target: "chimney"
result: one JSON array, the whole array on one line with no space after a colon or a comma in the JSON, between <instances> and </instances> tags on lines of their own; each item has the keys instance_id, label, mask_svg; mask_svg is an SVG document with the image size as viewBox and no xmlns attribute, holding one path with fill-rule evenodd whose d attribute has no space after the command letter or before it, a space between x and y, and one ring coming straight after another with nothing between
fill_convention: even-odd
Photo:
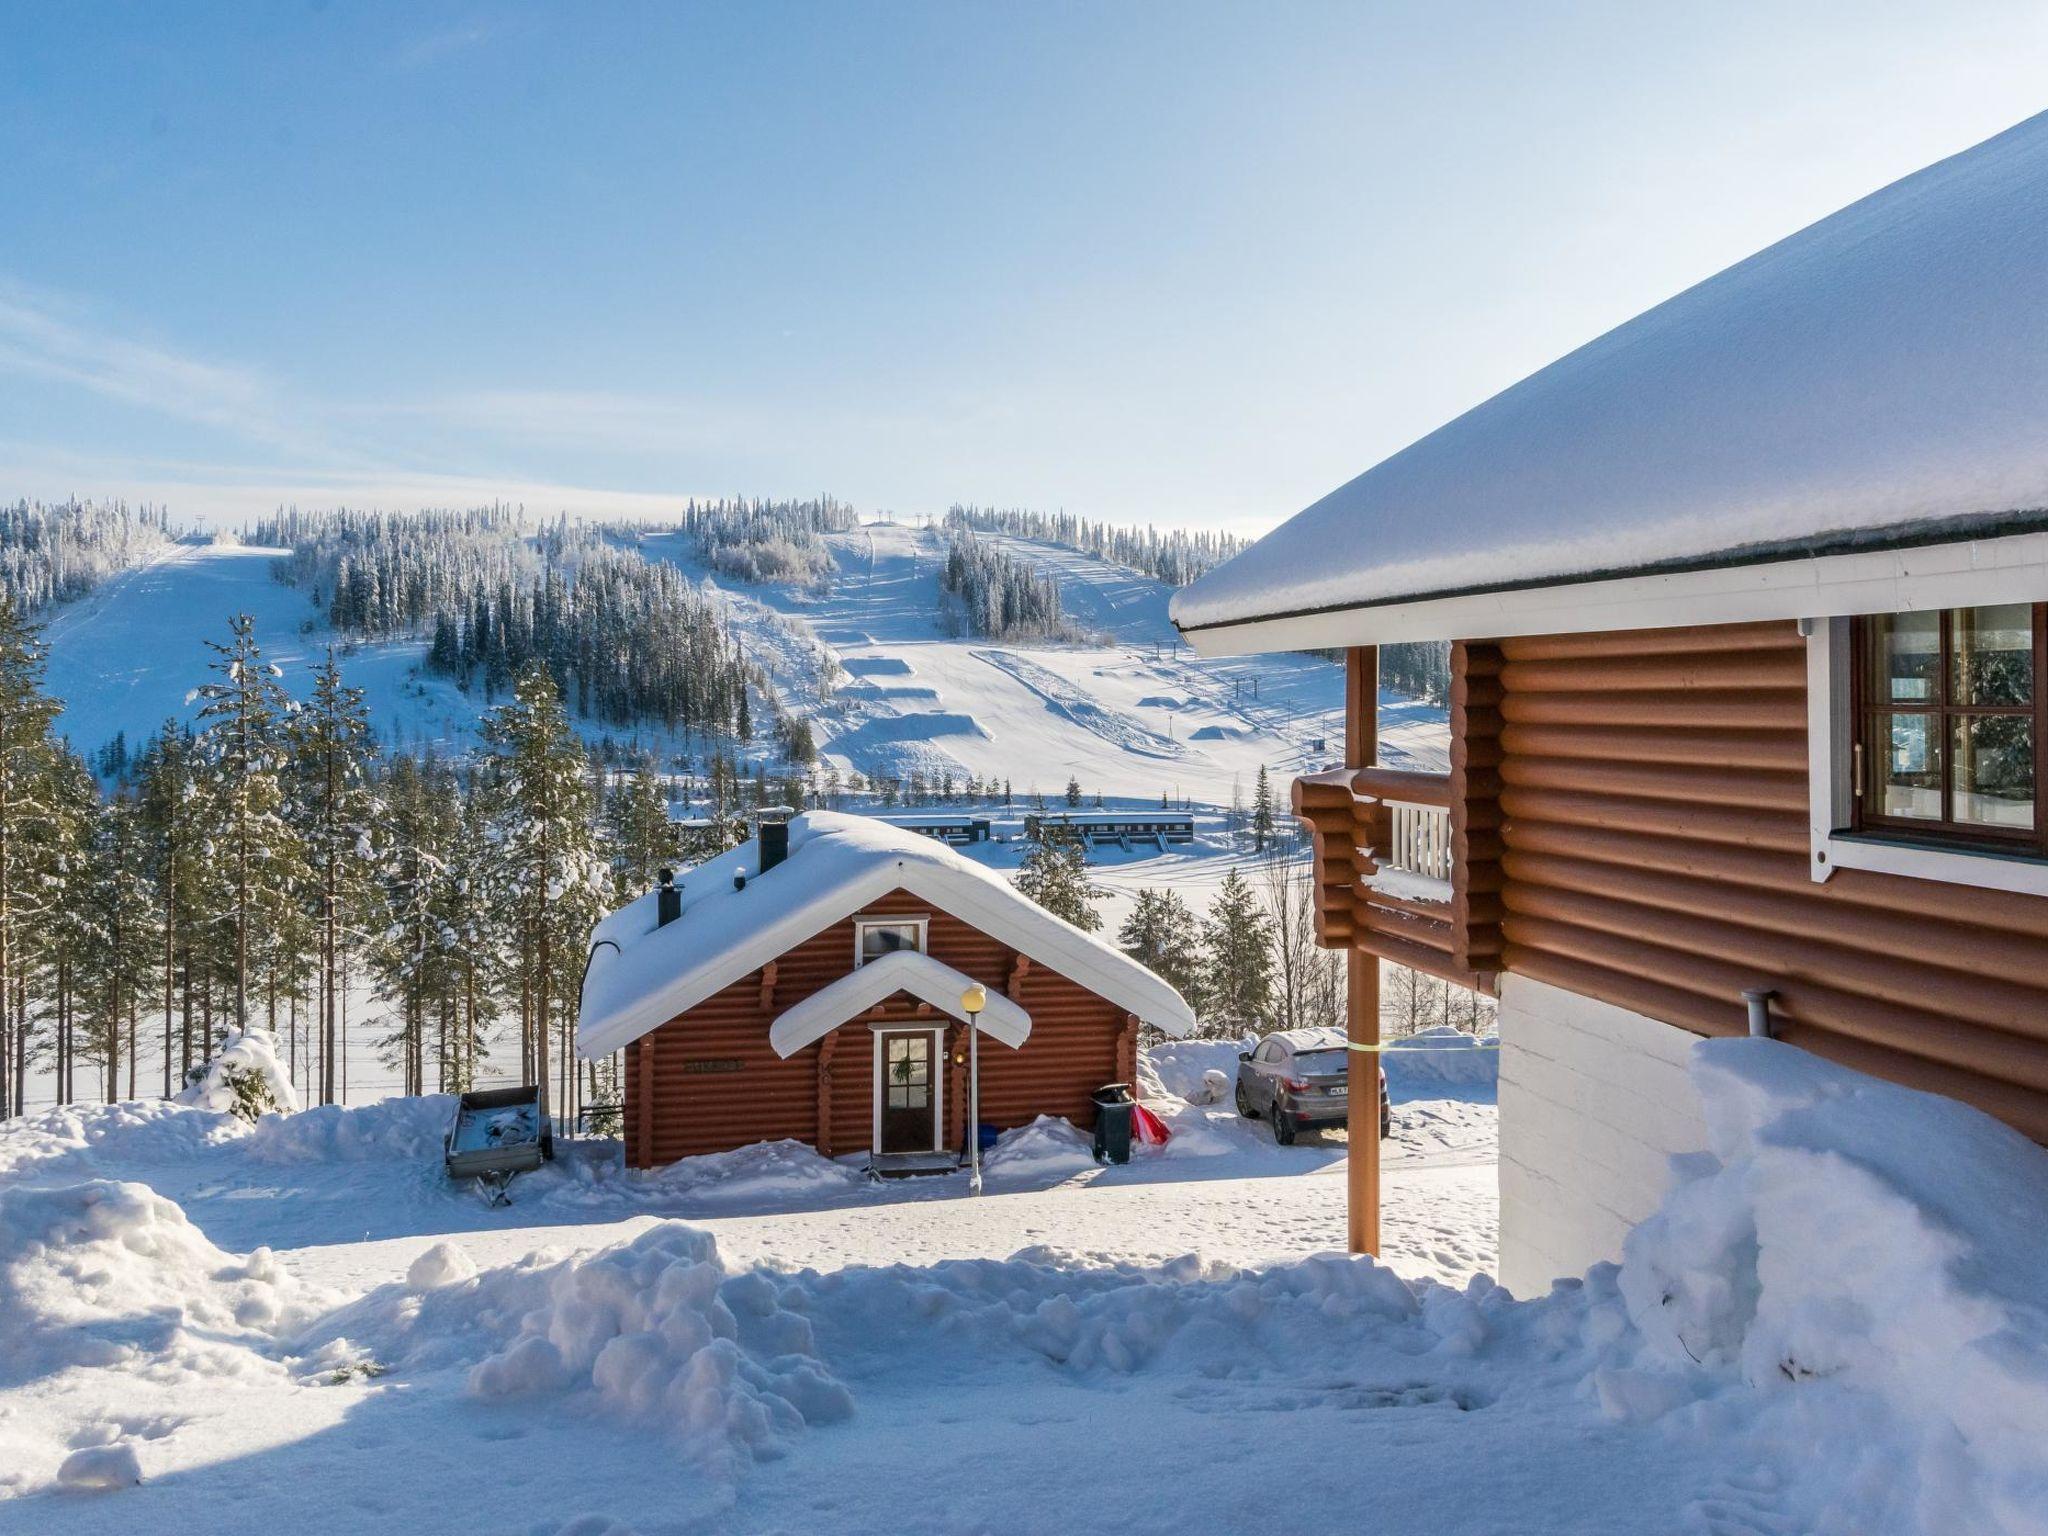
<instances>
[{"instance_id":1,"label":"chimney","mask_svg":"<svg viewBox=\"0 0 2048 1536\"><path fill-rule=\"evenodd\" d=\"M658 873L657 908L657 928L666 926L681 915L681 890L674 885L674 871L669 868L661 868Z\"/></svg>"},{"instance_id":2,"label":"chimney","mask_svg":"<svg viewBox=\"0 0 2048 1536\"><path fill-rule=\"evenodd\" d=\"M787 820L779 817L772 819L764 815L758 826L759 852L759 869L763 875L787 859L789 848L789 825Z\"/></svg>"}]
</instances>

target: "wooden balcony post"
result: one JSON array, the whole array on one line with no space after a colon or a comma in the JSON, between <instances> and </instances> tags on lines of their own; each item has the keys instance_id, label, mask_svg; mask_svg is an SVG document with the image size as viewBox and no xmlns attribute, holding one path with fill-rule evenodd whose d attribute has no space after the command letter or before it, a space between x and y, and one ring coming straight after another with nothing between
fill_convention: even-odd
<instances>
[{"instance_id":1,"label":"wooden balcony post","mask_svg":"<svg viewBox=\"0 0 2048 1536\"><path fill-rule=\"evenodd\" d=\"M1378 1255L1380 1248L1380 1147L1379 1056L1376 1050L1347 1052L1349 1158L1347 1162L1348 1246L1351 1252ZM1355 647L1347 651L1345 765L1353 769L1375 766L1377 757L1377 707L1379 660L1377 647ZM1380 980L1378 956L1359 947L1357 935L1347 951L1347 1024L1350 1041L1377 1046L1380 1041Z\"/></svg>"}]
</instances>

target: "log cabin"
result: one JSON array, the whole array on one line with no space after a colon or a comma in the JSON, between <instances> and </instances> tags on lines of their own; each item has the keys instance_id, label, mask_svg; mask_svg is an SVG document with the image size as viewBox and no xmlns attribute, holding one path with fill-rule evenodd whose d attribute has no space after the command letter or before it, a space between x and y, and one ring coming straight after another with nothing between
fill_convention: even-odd
<instances>
[{"instance_id":1,"label":"log cabin","mask_svg":"<svg viewBox=\"0 0 2048 1536\"><path fill-rule=\"evenodd\" d=\"M1698 1037L1762 1031L1859 1071L1958 1098L2048 1141L2048 823L2041 806L2048 705L2048 116L1879 191L1594 340L1367 471L1175 597L1174 621L1201 654L1331 649L1346 659L1348 722L1342 763L1295 782L1294 807L1313 829L1321 940L1348 953L1353 1044L1377 1044L1379 965L1392 960L1499 998L1501 1280L1524 1294L1608 1258L1666 1190L1671 1159L1707 1143L1685 1062ZM1375 762L1378 646L1449 641L1449 772L1398 773ZM1376 1141L1362 1135L1350 1171L1352 1247L1378 1250ZM1374 1112L1371 1055L1356 1051L1351 1106L1359 1125Z\"/></svg>"},{"instance_id":2,"label":"log cabin","mask_svg":"<svg viewBox=\"0 0 2048 1536\"><path fill-rule=\"evenodd\" d=\"M981 1124L1005 1130L1050 1114L1092 1128L1094 1090L1113 1081L1136 1086L1138 1034L1144 1024L1178 1036L1195 1025L1190 1008L1166 981L1104 942L1030 902L1002 876L919 831L868 818L813 811L790 820L764 818L753 839L668 881L605 918L595 929L579 1014L578 1053L590 1059L625 1051L624 1143L627 1166L645 1168L767 1140L799 1139L830 1157L864 1153L879 1172L947 1167L967 1136L967 989L980 982L987 1001L978 1019Z\"/></svg>"}]
</instances>

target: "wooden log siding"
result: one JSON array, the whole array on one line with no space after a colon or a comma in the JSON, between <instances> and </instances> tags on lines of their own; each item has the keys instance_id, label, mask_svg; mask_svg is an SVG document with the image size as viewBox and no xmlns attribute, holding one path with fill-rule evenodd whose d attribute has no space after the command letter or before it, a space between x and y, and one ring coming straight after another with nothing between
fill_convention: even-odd
<instances>
[{"instance_id":1,"label":"wooden log siding","mask_svg":"<svg viewBox=\"0 0 2048 1536\"><path fill-rule=\"evenodd\" d=\"M851 916L791 948L776 959L771 1006L758 971L641 1038L629 1053L626 1137L633 1167L657 1166L684 1157L784 1137L822 1144L838 1156L869 1148L872 1137L874 1049L871 1025L878 1021L942 1030L941 1044L965 1043L952 1020L900 994L834 1030L828 1070L820 1072L822 1040L783 1060L766 1038L775 1015L849 972L855 941ZM907 893L897 892L870 905L859 916L929 914L928 948L932 956L995 989L1014 979L1009 991L1032 1016L1032 1035L1020 1050L983 1037L980 1051L982 1119L1006 1129L1043 1113L1064 1116L1085 1130L1093 1125L1092 1091L1103 1083L1127 1079L1119 1047L1126 1028L1126 1012L1040 964L1018 968L1013 949ZM948 1145L957 1145L965 1127L965 1070L944 1068ZM738 1070L704 1070L735 1061Z\"/></svg>"},{"instance_id":2,"label":"wooden log siding","mask_svg":"<svg viewBox=\"0 0 2048 1536\"><path fill-rule=\"evenodd\" d=\"M1443 921L1365 890L1381 835L1379 797L1423 799L1437 791L1437 777L1366 769L1345 783L1296 782L1295 807L1314 833L1319 938L1330 947L1352 947L1473 987L1504 969L1710 1036L1746 1032L1745 987L1770 986L1778 1037L1864 1072L1971 1102L2048 1143L2048 899L1846 869L1819 885L1809 878L1805 643L1792 623L1772 623L1464 642L1452 650L1452 772L1441 781L1453 816L1454 903Z\"/></svg>"},{"instance_id":3,"label":"wooden log siding","mask_svg":"<svg viewBox=\"0 0 2048 1536\"><path fill-rule=\"evenodd\" d=\"M1976 1103L2040 1141L2048 1141L2048 900L1846 869L1818 885L1808 875L1805 651L1789 622L1499 641L1498 708L1502 963L1509 970L1712 1036L1746 1031L1742 987L1771 986L1779 1037L1860 1070ZM1460 863L1491 849L1469 825Z\"/></svg>"}]
</instances>

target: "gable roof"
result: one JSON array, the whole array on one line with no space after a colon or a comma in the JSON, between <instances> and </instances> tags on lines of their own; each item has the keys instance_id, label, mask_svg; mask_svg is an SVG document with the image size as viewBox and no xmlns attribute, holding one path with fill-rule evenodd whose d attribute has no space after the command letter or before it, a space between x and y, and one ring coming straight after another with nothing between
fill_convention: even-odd
<instances>
[{"instance_id":1,"label":"gable roof","mask_svg":"<svg viewBox=\"0 0 2048 1536\"><path fill-rule=\"evenodd\" d=\"M779 866L760 874L757 839L686 872L678 882L683 915L664 927L656 928L656 894L649 892L606 917L595 927L579 1017L578 1053L586 1058L609 1054L759 969L797 944L897 889L906 890L1171 1035L1184 1034L1196 1020L1173 986L1108 944L1037 906L1001 876L928 837L865 817L818 811L795 817L789 825L789 855Z\"/></svg>"},{"instance_id":2,"label":"gable roof","mask_svg":"<svg viewBox=\"0 0 2048 1536\"><path fill-rule=\"evenodd\" d=\"M905 949L886 954L855 969L784 1011L769 1029L769 1043L782 1058L790 1056L854 1016L899 991L908 992L950 1016L965 1021L960 999L974 979L926 954ZM988 998L976 1024L980 1032L1009 1046L1021 1047L1030 1036L1030 1014L1004 994L984 988Z\"/></svg>"},{"instance_id":3,"label":"gable roof","mask_svg":"<svg viewBox=\"0 0 2048 1536\"><path fill-rule=\"evenodd\" d=\"M1353 643L1440 636L1454 621L1422 606L1462 597L1893 550L2048 530L2048 113L1868 196L1596 339L1368 470L1173 598L1172 618L1208 652L1342 641L1330 623L1310 636L1308 620L1340 613L1355 623ZM1790 579L1781 600L1731 617L1813 617ZM1727 578L1666 586L1669 592L1740 593ZM1572 620L1568 612L1555 629L1624 626ZM1485 607L1461 610L1484 626Z\"/></svg>"}]
</instances>

